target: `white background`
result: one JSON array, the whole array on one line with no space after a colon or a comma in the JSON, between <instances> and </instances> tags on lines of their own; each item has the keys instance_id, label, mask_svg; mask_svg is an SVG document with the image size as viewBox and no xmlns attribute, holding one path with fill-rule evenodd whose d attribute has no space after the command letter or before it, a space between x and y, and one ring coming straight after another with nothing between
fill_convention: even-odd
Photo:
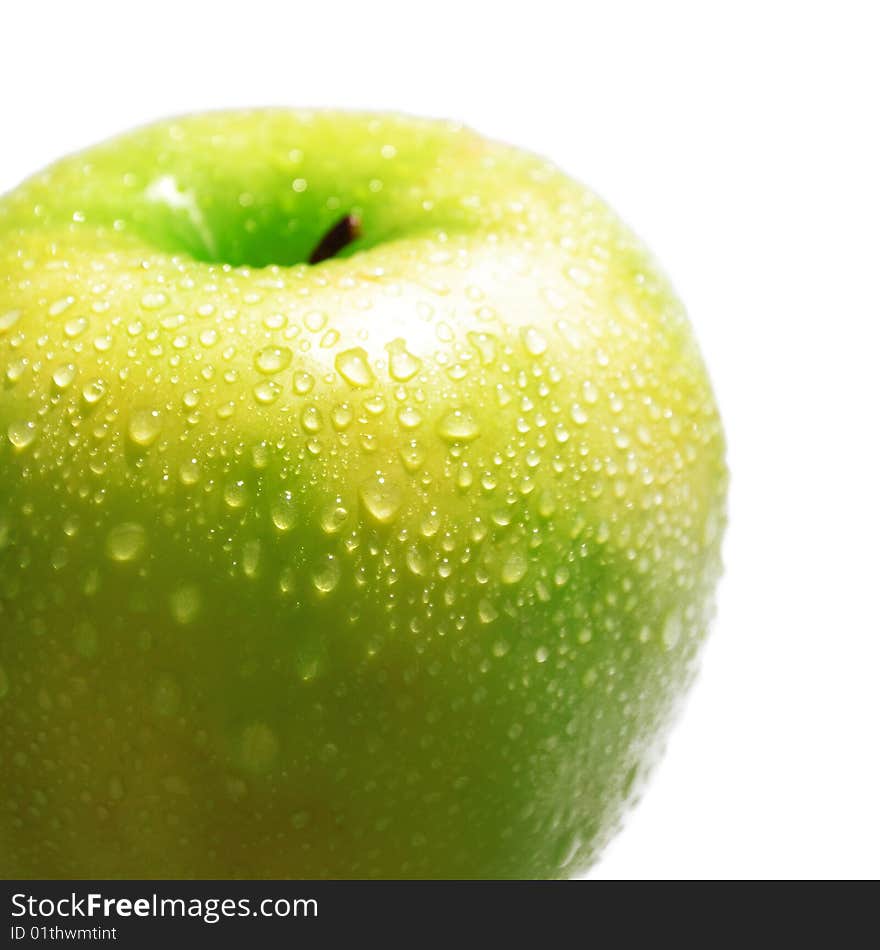
<instances>
[{"instance_id":1,"label":"white background","mask_svg":"<svg viewBox=\"0 0 880 950\"><path fill-rule=\"evenodd\" d=\"M557 3L380 1L151 3L13 3L4 12L0 77L0 192L59 155L153 118L202 108L260 104L325 105L399 110L460 119L490 135L542 152L605 196L656 251L688 305L715 383L727 428L733 481L719 617L699 681L647 795L591 877L880 877L880 628L875 587L880 579L880 496L878 383L880 304L880 59L873 3Z\"/></svg>"}]
</instances>

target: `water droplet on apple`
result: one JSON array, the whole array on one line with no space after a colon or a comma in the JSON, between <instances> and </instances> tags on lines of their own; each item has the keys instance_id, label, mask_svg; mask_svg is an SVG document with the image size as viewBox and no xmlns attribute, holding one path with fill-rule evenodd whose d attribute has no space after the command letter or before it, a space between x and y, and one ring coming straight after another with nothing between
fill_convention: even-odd
<instances>
[{"instance_id":1,"label":"water droplet on apple","mask_svg":"<svg viewBox=\"0 0 880 950\"><path fill-rule=\"evenodd\" d=\"M153 444L159 436L162 426L161 415L157 410L143 409L134 411L130 417L128 427L128 436L131 441L138 446L146 448Z\"/></svg>"},{"instance_id":2,"label":"water droplet on apple","mask_svg":"<svg viewBox=\"0 0 880 950\"><path fill-rule=\"evenodd\" d=\"M315 588L320 594L329 594L336 588L339 582L341 572L339 564L334 556L328 555L312 576L312 581Z\"/></svg>"},{"instance_id":3,"label":"water droplet on apple","mask_svg":"<svg viewBox=\"0 0 880 950\"><path fill-rule=\"evenodd\" d=\"M427 554L422 546L418 544L413 544L408 547L406 554L406 563L411 572L416 575L422 576L427 573L429 563Z\"/></svg>"},{"instance_id":4,"label":"water droplet on apple","mask_svg":"<svg viewBox=\"0 0 880 950\"><path fill-rule=\"evenodd\" d=\"M504 562L501 573L501 579L503 583L510 585L520 582L524 577L527 571L528 564L525 554L521 551L513 551Z\"/></svg>"},{"instance_id":5,"label":"water droplet on apple","mask_svg":"<svg viewBox=\"0 0 880 950\"><path fill-rule=\"evenodd\" d=\"M278 531L285 532L290 531L293 527L295 523L295 508L291 491L284 491L271 510L271 518L274 525Z\"/></svg>"},{"instance_id":6,"label":"water droplet on apple","mask_svg":"<svg viewBox=\"0 0 880 950\"><path fill-rule=\"evenodd\" d=\"M421 534L427 539L431 538L436 535L441 525L441 521L439 512L437 508L432 507L423 518L419 526Z\"/></svg>"},{"instance_id":7,"label":"water droplet on apple","mask_svg":"<svg viewBox=\"0 0 880 950\"><path fill-rule=\"evenodd\" d=\"M7 437L12 446L18 450L23 450L33 443L37 435L37 427L35 423L31 421L17 421L9 424L7 431Z\"/></svg>"},{"instance_id":8,"label":"water droplet on apple","mask_svg":"<svg viewBox=\"0 0 880 950\"><path fill-rule=\"evenodd\" d=\"M248 497L247 487L243 480L235 480L228 483L225 487L223 497L227 506L232 509L239 509L247 505Z\"/></svg>"},{"instance_id":9,"label":"water droplet on apple","mask_svg":"<svg viewBox=\"0 0 880 950\"><path fill-rule=\"evenodd\" d=\"M303 411L301 415L301 423L304 430L309 433L317 433L322 428L322 419L320 411L314 406L308 406Z\"/></svg>"},{"instance_id":10,"label":"water droplet on apple","mask_svg":"<svg viewBox=\"0 0 880 950\"><path fill-rule=\"evenodd\" d=\"M467 376L468 371L465 365L461 363L455 363L446 370L448 376L455 382L459 382Z\"/></svg>"},{"instance_id":11,"label":"water droplet on apple","mask_svg":"<svg viewBox=\"0 0 880 950\"><path fill-rule=\"evenodd\" d=\"M442 418L438 426L438 434L445 440L451 442L470 442L477 438L480 432L476 419L470 411L463 409L455 409Z\"/></svg>"},{"instance_id":12,"label":"water droplet on apple","mask_svg":"<svg viewBox=\"0 0 880 950\"><path fill-rule=\"evenodd\" d=\"M80 316L67 322L64 327L64 333L67 338L72 340L82 335L88 327L89 323L86 317Z\"/></svg>"},{"instance_id":13,"label":"water droplet on apple","mask_svg":"<svg viewBox=\"0 0 880 950\"><path fill-rule=\"evenodd\" d=\"M170 604L172 615L176 621L182 625L188 624L194 621L200 612L202 600L200 590L195 585L184 585L179 588L171 595Z\"/></svg>"},{"instance_id":14,"label":"water droplet on apple","mask_svg":"<svg viewBox=\"0 0 880 950\"><path fill-rule=\"evenodd\" d=\"M186 486L190 487L198 483L201 477L201 469L199 464L196 459L189 459L180 464L179 471L179 477L182 484Z\"/></svg>"},{"instance_id":15,"label":"water droplet on apple","mask_svg":"<svg viewBox=\"0 0 880 950\"><path fill-rule=\"evenodd\" d=\"M581 837L576 833L573 834L568 842L563 841L562 857L559 863L560 869L564 869L573 865L581 852L582 844Z\"/></svg>"},{"instance_id":16,"label":"water droplet on apple","mask_svg":"<svg viewBox=\"0 0 880 950\"><path fill-rule=\"evenodd\" d=\"M533 356L539 356L546 352L548 344L545 337L535 327L528 327L522 330L522 337L526 350Z\"/></svg>"},{"instance_id":17,"label":"water droplet on apple","mask_svg":"<svg viewBox=\"0 0 880 950\"><path fill-rule=\"evenodd\" d=\"M314 378L310 373L299 371L293 375L293 387L295 392L299 395L306 395L313 389L315 382Z\"/></svg>"},{"instance_id":18,"label":"water droplet on apple","mask_svg":"<svg viewBox=\"0 0 880 950\"><path fill-rule=\"evenodd\" d=\"M375 379L373 372L369 364L366 352L362 347L357 347L338 353L335 359L335 366L339 374L353 387L362 388L371 385Z\"/></svg>"},{"instance_id":19,"label":"water droplet on apple","mask_svg":"<svg viewBox=\"0 0 880 950\"><path fill-rule=\"evenodd\" d=\"M311 311L304 316L304 324L309 331L316 333L321 331L327 325L327 314L317 311Z\"/></svg>"},{"instance_id":20,"label":"water droplet on apple","mask_svg":"<svg viewBox=\"0 0 880 950\"><path fill-rule=\"evenodd\" d=\"M321 671L321 655L313 650L306 648L296 657L295 664L295 669L298 676L302 682L306 683L315 680Z\"/></svg>"},{"instance_id":21,"label":"water droplet on apple","mask_svg":"<svg viewBox=\"0 0 880 950\"><path fill-rule=\"evenodd\" d=\"M545 663L549 657L549 651L546 647L542 646L537 648L535 652L535 658L538 663L541 664Z\"/></svg>"},{"instance_id":22,"label":"water droplet on apple","mask_svg":"<svg viewBox=\"0 0 880 950\"><path fill-rule=\"evenodd\" d=\"M586 288L592 283L592 279L587 271L578 267L570 267L565 271L566 275L570 281L580 288Z\"/></svg>"},{"instance_id":23,"label":"water droplet on apple","mask_svg":"<svg viewBox=\"0 0 880 950\"><path fill-rule=\"evenodd\" d=\"M82 586L84 596L91 597L95 595L100 587L101 581L101 575L96 569L92 569L87 573Z\"/></svg>"},{"instance_id":24,"label":"water droplet on apple","mask_svg":"<svg viewBox=\"0 0 880 950\"><path fill-rule=\"evenodd\" d=\"M282 391L281 385L274 380L264 380L254 386L253 393L255 401L261 405L271 405L278 399Z\"/></svg>"},{"instance_id":25,"label":"water droplet on apple","mask_svg":"<svg viewBox=\"0 0 880 950\"><path fill-rule=\"evenodd\" d=\"M682 622L678 612L674 611L669 614L664 623L661 633L661 641L664 648L668 651L672 650L677 646L680 641L682 633Z\"/></svg>"},{"instance_id":26,"label":"water droplet on apple","mask_svg":"<svg viewBox=\"0 0 880 950\"><path fill-rule=\"evenodd\" d=\"M98 403L104 396L106 392L106 385L104 381L100 379L96 379L86 383L82 390L82 395L83 399L88 405L92 406Z\"/></svg>"},{"instance_id":27,"label":"water droplet on apple","mask_svg":"<svg viewBox=\"0 0 880 950\"><path fill-rule=\"evenodd\" d=\"M485 599L481 599L478 605L478 616L480 621L484 624L488 624L497 619L499 615L497 610L492 603Z\"/></svg>"},{"instance_id":28,"label":"water droplet on apple","mask_svg":"<svg viewBox=\"0 0 880 950\"><path fill-rule=\"evenodd\" d=\"M339 432L345 431L353 420L354 416L353 410L349 404L343 403L334 407L331 418L333 426Z\"/></svg>"},{"instance_id":29,"label":"water droplet on apple","mask_svg":"<svg viewBox=\"0 0 880 950\"><path fill-rule=\"evenodd\" d=\"M398 411L397 416L399 422L403 428L410 429L418 428L422 421L422 417L418 410L411 406L405 406Z\"/></svg>"},{"instance_id":30,"label":"water droplet on apple","mask_svg":"<svg viewBox=\"0 0 880 950\"><path fill-rule=\"evenodd\" d=\"M278 585L280 593L288 597L294 590L296 574L294 569L290 567L285 567L280 573Z\"/></svg>"},{"instance_id":31,"label":"water droplet on apple","mask_svg":"<svg viewBox=\"0 0 880 950\"><path fill-rule=\"evenodd\" d=\"M493 364L496 358L497 344L495 337L488 333L471 331L467 334L467 338L478 354L482 365L487 366Z\"/></svg>"},{"instance_id":32,"label":"water droplet on apple","mask_svg":"<svg viewBox=\"0 0 880 950\"><path fill-rule=\"evenodd\" d=\"M246 542L243 549L242 564L242 569L246 577L253 579L257 576L259 568L261 553L261 542L256 539Z\"/></svg>"},{"instance_id":33,"label":"water droplet on apple","mask_svg":"<svg viewBox=\"0 0 880 950\"><path fill-rule=\"evenodd\" d=\"M77 370L75 365L68 363L58 367L53 371L52 378L54 384L59 390L63 390L70 386L76 375Z\"/></svg>"},{"instance_id":34,"label":"water droplet on apple","mask_svg":"<svg viewBox=\"0 0 880 950\"><path fill-rule=\"evenodd\" d=\"M370 415L375 417L384 413L386 407L385 398L380 394L364 399L363 407Z\"/></svg>"},{"instance_id":35,"label":"water droplet on apple","mask_svg":"<svg viewBox=\"0 0 880 950\"><path fill-rule=\"evenodd\" d=\"M455 333L451 326L446 321L442 321L436 325L435 333L438 340L443 343L451 343L455 338Z\"/></svg>"},{"instance_id":36,"label":"water droplet on apple","mask_svg":"<svg viewBox=\"0 0 880 950\"><path fill-rule=\"evenodd\" d=\"M69 309L75 301L75 298L71 296L67 296L54 301L48 309L49 316L53 318L59 316Z\"/></svg>"},{"instance_id":37,"label":"water droplet on apple","mask_svg":"<svg viewBox=\"0 0 880 950\"><path fill-rule=\"evenodd\" d=\"M67 548L62 546L55 549L50 556L49 563L53 570L59 571L66 567L69 562L69 552Z\"/></svg>"},{"instance_id":38,"label":"water droplet on apple","mask_svg":"<svg viewBox=\"0 0 880 950\"><path fill-rule=\"evenodd\" d=\"M321 517L321 527L324 532L329 535L338 533L344 525L348 518L348 510L340 504L336 503L328 508Z\"/></svg>"},{"instance_id":39,"label":"water droplet on apple","mask_svg":"<svg viewBox=\"0 0 880 950\"><path fill-rule=\"evenodd\" d=\"M425 459L425 453L423 448L417 440L411 440L410 442L401 447L399 455L404 466L408 472L413 473L419 470L423 464Z\"/></svg>"},{"instance_id":40,"label":"water droplet on apple","mask_svg":"<svg viewBox=\"0 0 880 950\"><path fill-rule=\"evenodd\" d=\"M9 382L13 384L17 383L23 376L28 365L27 359L17 359L10 362L6 369L6 377Z\"/></svg>"},{"instance_id":41,"label":"water droplet on apple","mask_svg":"<svg viewBox=\"0 0 880 950\"><path fill-rule=\"evenodd\" d=\"M293 353L288 347L278 346L270 346L262 349L256 354L254 360L257 371L269 375L278 373L286 369L292 361Z\"/></svg>"},{"instance_id":42,"label":"water droplet on apple","mask_svg":"<svg viewBox=\"0 0 880 950\"><path fill-rule=\"evenodd\" d=\"M407 350L405 342L401 337L386 346L389 357L389 374L391 378L399 382L406 382L417 374L421 365L421 360L413 355Z\"/></svg>"},{"instance_id":43,"label":"water droplet on apple","mask_svg":"<svg viewBox=\"0 0 880 950\"><path fill-rule=\"evenodd\" d=\"M141 300L142 307L147 310L155 310L160 308L167 303L167 296L162 292L147 292L142 295Z\"/></svg>"},{"instance_id":44,"label":"water droplet on apple","mask_svg":"<svg viewBox=\"0 0 880 950\"><path fill-rule=\"evenodd\" d=\"M589 417L583 407L578 403L574 403L570 409L570 416L575 425L582 426L587 423Z\"/></svg>"},{"instance_id":45,"label":"water droplet on apple","mask_svg":"<svg viewBox=\"0 0 880 950\"><path fill-rule=\"evenodd\" d=\"M394 520L403 504L403 495L397 483L381 474L377 474L361 484L359 491L359 497L366 511L380 524L389 524Z\"/></svg>"},{"instance_id":46,"label":"water droplet on apple","mask_svg":"<svg viewBox=\"0 0 880 950\"><path fill-rule=\"evenodd\" d=\"M16 325L21 317L21 310L10 310L0 315L0 336L4 335Z\"/></svg>"},{"instance_id":47,"label":"water droplet on apple","mask_svg":"<svg viewBox=\"0 0 880 950\"><path fill-rule=\"evenodd\" d=\"M106 553L110 559L120 563L130 562L139 558L143 553L146 543L146 532L142 525L131 522L116 525L109 533L106 543Z\"/></svg>"}]
</instances>

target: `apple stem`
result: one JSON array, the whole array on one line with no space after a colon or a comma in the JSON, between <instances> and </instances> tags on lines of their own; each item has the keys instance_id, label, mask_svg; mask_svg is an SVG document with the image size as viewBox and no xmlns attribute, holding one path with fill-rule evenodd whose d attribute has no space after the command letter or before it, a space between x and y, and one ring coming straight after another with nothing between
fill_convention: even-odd
<instances>
[{"instance_id":1,"label":"apple stem","mask_svg":"<svg viewBox=\"0 0 880 950\"><path fill-rule=\"evenodd\" d=\"M329 229L317 245L309 258L308 263L314 265L336 256L340 251L359 237L361 233L360 219L352 214L347 214Z\"/></svg>"}]
</instances>

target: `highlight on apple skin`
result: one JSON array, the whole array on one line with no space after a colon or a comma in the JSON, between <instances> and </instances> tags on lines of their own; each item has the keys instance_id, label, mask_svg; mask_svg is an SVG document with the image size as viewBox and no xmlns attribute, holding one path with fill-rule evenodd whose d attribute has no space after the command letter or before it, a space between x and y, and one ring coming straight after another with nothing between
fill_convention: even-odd
<instances>
[{"instance_id":1,"label":"highlight on apple skin","mask_svg":"<svg viewBox=\"0 0 880 950\"><path fill-rule=\"evenodd\" d=\"M727 487L724 440L715 400L684 309L648 252L599 198L544 160L447 122L381 114L258 110L166 120L60 161L0 199L0 876L24 878L564 878L590 866L637 797L692 676L714 607Z\"/></svg>"}]
</instances>

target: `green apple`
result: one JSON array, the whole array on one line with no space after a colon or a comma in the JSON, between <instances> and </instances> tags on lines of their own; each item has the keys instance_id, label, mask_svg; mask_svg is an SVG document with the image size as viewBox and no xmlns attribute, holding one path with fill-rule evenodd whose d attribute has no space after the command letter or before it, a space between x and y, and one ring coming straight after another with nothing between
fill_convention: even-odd
<instances>
[{"instance_id":1,"label":"green apple","mask_svg":"<svg viewBox=\"0 0 880 950\"><path fill-rule=\"evenodd\" d=\"M55 164L0 200L0 875L7 877L270 878L546 878L570 876L593 861L638 793L688 683L713 610L727 484L723 435L712 391L685 312L645 248L598 198L540 158L482 138L456 124L394 116L273 110L195 116L144 128Z\"/></svg>"}]
</instances>

